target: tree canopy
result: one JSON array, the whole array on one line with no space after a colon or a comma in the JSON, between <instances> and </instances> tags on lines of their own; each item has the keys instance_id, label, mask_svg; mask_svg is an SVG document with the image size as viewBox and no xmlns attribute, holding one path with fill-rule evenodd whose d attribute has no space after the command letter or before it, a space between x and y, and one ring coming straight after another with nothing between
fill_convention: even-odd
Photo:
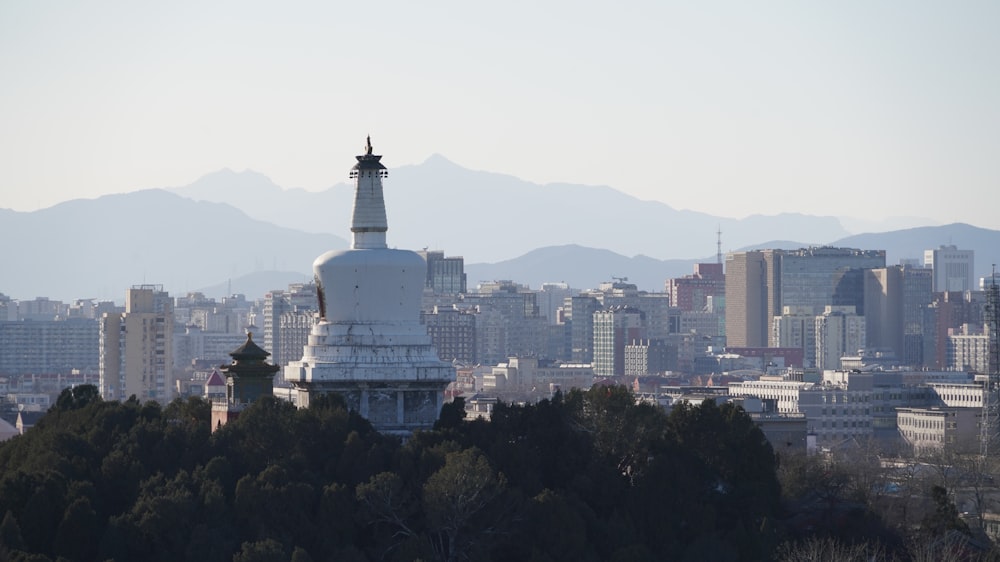
<instances>
[{"instance_id":1,"label":"tree canopy","mask_svg":"<svg viewBox=\"0 0 1000 562\"><path fill-rule=\"evenodd\" d=\"M211 433L209 403L194 397L166 404L103 401L92 387L67 390L33 429L0 445L0 560L196 560L200 561L333 560L761 560L772 558L780 541L781 499L777 459L760 430L738 406L710 403L676 406L669 415L657 406L638 403L626 387L596 387L525 405L498 404L490 421L462 419L461 411L447 411L434 431L418 432L404 442L379 433L335 396L315 400L304 410L270 397L259 399L234 420Z\"/></svg>"}]
</instances>

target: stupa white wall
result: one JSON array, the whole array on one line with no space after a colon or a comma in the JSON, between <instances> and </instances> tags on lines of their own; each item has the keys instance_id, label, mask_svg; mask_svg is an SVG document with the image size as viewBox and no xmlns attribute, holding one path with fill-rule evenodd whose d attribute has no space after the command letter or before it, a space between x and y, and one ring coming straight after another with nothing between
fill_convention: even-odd
<instances>
[{"instance_id":1,"label":"stupa white wall","mask_svg":"<svg viewBox=\"0 0 1000 562\"><path fill-rule=\"evenodd\" d=\"M378 155L373 155L370 140L351 173L355 181L355 197L352 219L353 242L350 250L328 252L317 258L313 265L318 291L321 318L311 331L301 360L285 366L284 377L297 390L299 407L306 407L313 396L330 392L341 393L350 408L357 411L382 432L407 434L416 429L430 428L439 416L446 386L455 379L455 368L439 359L424 326L420 322L420 301L426 274L426 263L416 252L388 248L385 241L387 226L382 184L386 171Z\"/></svg>"}]
</instances>

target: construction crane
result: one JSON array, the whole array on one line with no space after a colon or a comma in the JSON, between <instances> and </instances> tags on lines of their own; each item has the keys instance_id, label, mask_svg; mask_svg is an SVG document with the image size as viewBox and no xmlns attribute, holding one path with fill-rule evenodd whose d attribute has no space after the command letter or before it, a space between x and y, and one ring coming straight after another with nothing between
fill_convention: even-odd
<instances>
[{"instance_id":1,"label":"construction crane","mask_svg":"<svg viewBox=\"0 0 1000 562\"><path fill-rule=\"evenodd\" d=\"M624 283L628 281L628 277L621 277L611 276L612 280L617 284L622 283Z\"/></svg>"}]
</instances>

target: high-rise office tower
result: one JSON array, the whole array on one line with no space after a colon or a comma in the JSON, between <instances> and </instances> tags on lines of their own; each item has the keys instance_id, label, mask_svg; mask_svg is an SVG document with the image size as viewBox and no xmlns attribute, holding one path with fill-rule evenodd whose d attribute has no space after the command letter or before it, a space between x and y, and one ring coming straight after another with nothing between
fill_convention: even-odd
<instances>
[{"instance_id":1,"label":"high-rise office tower","mask_svg":"<svg viewBox=\"0 0 1000 562\"><path fill-rule=\"evenodd\" d=\"M903 265L872 269L865 272L865 308L867 349L890 349L902 364L912 366L921 366L923 362L923 320L924 310L932 301L933 293L931 289L931 270Z\"/></svg>"},{"instance_id":2,"label":"high-rise office tower","mask_svg":"<svg viewBox=\"0 0 1000 562\"><path fill-rule=\"evenodd\" d=\"M99 326L97 320L82 318L29 321L12 321L0 320L0 374L6 375L53 374L70 374L74 369L91 376L97 372L99 363Z\"/></svg>"},{"instance_id":3,"label":"high-rise office tower","mask_svg":"<svg viewBox=\"0 0 1000 562\"><path fill-rule=\"evenodd\" d=\"M287 290L274 290L265 295L259 327L263 329L263 347L271 350L273 363L282 366L301 357L301 346L293 352L289 352L289 344L283 343L282 316L290 313L296 313L297 319L286 319L285 325L294 332L291 336L292 343L299 341L304 323L310 324L306 331L310 328L312 315L317 309L317 289L314 283L289 284Z\"/></svg>"},{"instance_id":4,"label":"high-rise office tower","mask_svg":"<svg viewBox=\"0 0 1000 562\"><path fill-rule=\"evenodd\" d=\"M161 285L138 285L128 289L124 313L106 313L102 315L99 331L99 378L102 396L107 400L124 400L134 395L140 400L156 400L164 404L173 398L174 386L172 341L173 335L173 305L171 297L163 289Z\"/></svg>"},{"instance_id":5,"label":"high-rise office tower","mask_svg":"<svg viewBox=\"0 0 1000 562\"><path fill-rule=\"evenodd\" d=\"M885 252L881 250L864 250L845 248L822 247L785 251L780 254L780 272L778 276L780 301L780 307L789 306L801 307L812 306L817 314L822 313L827 305L840 306L854 306L858 315L864 315L863 270L885 267Z\"/></svg>"},{"instance_id":6,"label":"high-rise office tower","mask_svg":"<svg viewBox=\"0 0 1000 562\"><path fill-rule=\"evenodd\" d=\"M811 307L800 308L792 307L784 307L782 315L774 317L772 323L772 340L774 347L785 348L803 349L803 367L814 367L816 354L816 316L813 312Z\"/></svg>"},{"instance_id":7,"label":"high-rise office tower","mask_svg":"<svg viewBox=\"0 0 1000 562\"><path fill-rule=\"evenodd\" d=\"M865 270L865 289L866 349L888 349L900 357L903 351L903 270L900 265L890 267Z\"/></svg>"},{"instance_id":8,"label":"high-rise office tower","mask_svg":"<svg viewBox=\"0 0 1000 562\"><path fill-rule=\"evenodd\" d=\"M477 337L483 337L483 346L477 350L478 360L486 364L495 364L505 360L510 356L530 356L543 357L547 350L546 328L547 320L539 314L539 308L536 301L537 293L527 287L508 280L479 283L477 291L462 295L461 302L466 307L475 307L479 313L477 321Z\"/></svg>"},{"instance_id":9,"label":"high-rise office tower","mask_svg":"<svg viewBox=\"0 0 1000 562\"><path fill-rule=\"evenodd\" d=\"M815 367L822 370L835 370L841 368L840 361L841 357L855 354L864 347L866 339L865 332L865 317L856 314L854 308L849 306L827 306L822 314L815 317L816 346Z\"/></svg>"},{"instance_id":10,"label":"high-rise office tower","mask_svg":"<svg viewBox=\"0 0 1000 562\"><path fill-rule=\"evenodd\" d=\"M560 311L565 305L567 300L581 291L571 288L565 283L543 283L540 289L536 294L536 301L539 310L539 314L545 317L550 326L561 322Z\"/></svg>"},{"instance_id":11,"label":"high-rise office tower","mask_svg":"<svg viewBox=\"0 0 1000 562\"><path fill-rule=\"evenodd\" d=\"M932 271L924 268L909 266L902 266L903 277L902 284L903 294L902 311L903 337L903 349L901 354L897 351L898 356L904 365L918 366L925 365L925 318L928 307L933 300L933 286Z\"/></svg>"},{"instance_id":12,"label":"high-rise office tower","mask_svg":"<svg viewBox=\"0 0 1000 562\"><path fill-rule=\"evenodd\" d=\"M725 290L726 296L726 342L729 347L765 347L768 343L768 329L771 313L768 303L768 290L773 286L769 276L769 263L773 263L773 252L769 261L764 252L758 251L731 253L726 256Z\"/></svg>"},{"instance_id":13,"label":"high-rise office tower","mask_svg":"<svg viewBox=\"0 0 1000 562\"><path fill-rule=\"evenodd\" d=\"M701 263L695 265L694 274L683 277L668 279L666 283L666 291L670 296L670 305L686 312L699 312L705 310L710 297L720 297L725 295L725 277L722 263Z\"/></svg>"},{"instance_id":14,"label":"high-rise office tower","mask_svg":"<svg viewBox=\"0 0 1000 562\"><path fill-rule=\"evenodd\" d=\"M943 245L936 249L924 251L924 265L931 268L933 272L933 292L969 291L976 288L973 283L974 271L974 250L960 250L954 245Z\"/></svg>"},{"instance_id":15,"label":"high-rise office tower","mask_svg":"<svg viewBox=\"0 0 1000 562\"><path fill-rule=\"evenodd\" d=\"M671 370L671 349L664 340L636 339L624 346L624 376L643 376L664 373Z\"/></svg>"},{"instance_id":16,"label":"high-rise office tower","mask_svg":"<svg viewBox=\"0 0 1000 562\"><path fill-rule=\"evenodd\" d=\"M652 292L640 291L635 284L629 283L624 280L601 283L596 293L604 308L619 307L631 307L642 312L644 316L644 329L646 333L645 338L664 339L672 332L672 318L669 293L663 292Z\"/></svg>"},{"instance_id":17,"label":"high-rise office tower","mask_svg":"<svg viewBox=\"0 0 1000 562\"><path fill-rule=\"evenodd\" d=\"M601 308L601 303L596 297L589 294L581 294L570 298L571 359L575 363L588 364L593 361L593 314Z\"/></svg>"},{"instance_id":18,"label":"high-rise office tower","mask_svg":"<svg viewBox=\"0 0 1000 562\"><path fill-rule=\"evenodd\" d=\"M454 294L465 293L467 289L467 279L464 270L464 258L460 256L454 257L446 257L442 251L425 251L416 252L423 257L426 263L426 287L436 294Z\"/></svg>"},{"instance_id":19,"label":"high-rise office tower","mask_svg":"<svg viewBox=\"0 0 1000 562\"><path fill-rule=\"evenodd\" d=\"M776 344L767 340L773 316L779 316L786 305L800 310L810 307L814 314L821 314L827 306L853 306L859 315L864 314L864 270L885 267L885 252L881 250L864 250L845 248L818 247L793 250L766 250L731 253L726 257L726 324L727 344L731 347L762 347Z\"/></svg>"},{"instance_id":20,"label":"high-rise office tower","mask_svg":"<svg viewBox=\"0 0 1000 562\"><path fill-rule=\"evenodd\" d=\"M989 331L980 326L966 324L959 328L950 330L945 344L945 367L949 370L961 370L983 374L989 373L990 365L990 338Z\"/></svg>"},{"instance_id":21,"label":"high-rise office tower","mask_svg":"<svg viewBox=\"0 0 1000 562\"><path fill-rule=\"evenodd\" d=\"M476 350L476 316L473 311L459 309L453 305L449 307L435 306L431 312L421 312L422 322L426 327L440 358L446 361L457 361L470 365L478 362Z\"/></svg>"},{"instance_id":22,"label":"high-rise office tower","mask_svg":"<svg viewBox=\"0 0 1000 562\"><path fill-rule=\"evenodd\" d=\"M644 327L645 315L642 311L630 306L613 306L607 309L598 311L593 314L594 346L594 353L593 364L594 374L600 376L625 375L625 345L645 338L645 331Z\"/></svg>"},{"instance_id":23,"label":"high-rise office tower","mask_svg":"<svg viewBox=\"0 0 1000 562\"><path fill-rule=\"evenodd\" d=\"M965 324L981 327L984 323L985 293L973 291L935 292L931 304L925 308L924 323L924 365L931 368L940 369L948 368L947 350L949 331L961 329Z\"/></svg>"},{"instance_id":24,"label":"high-rise office tower","mask_svg":"<svg viewBox=\"0 0 1000 562\"><path fill-rule=\"evenodd\" d=\"M282 362L274 359L273 364L282 366L301 358L304 347L308 342L308 336L316 319L315 306L305 308L297 307L293 310L282 313L279 318L278 329L279 338L277 338L279 349L274 355Z\"/></svg>"},{"instance_id":25,"label":"high-rise office tower","mask_svg":"<svg viewBox=\"0 0 1000 562\"><path fill-rule=\"evenodd\" d=\"M591 363L594 359L594 348L593 313L598 310L616 307L629 307L641 311L644 315L645 338L666 339L671 332L671 309L668 293L639 291L636 285L628 282L626 278L618 278L612 282L601 283L598 289L584 291L570 299L570 322L572 361L576 363ZM675 318L674 329L678 325Z\"/></svg>"}]
</instances>

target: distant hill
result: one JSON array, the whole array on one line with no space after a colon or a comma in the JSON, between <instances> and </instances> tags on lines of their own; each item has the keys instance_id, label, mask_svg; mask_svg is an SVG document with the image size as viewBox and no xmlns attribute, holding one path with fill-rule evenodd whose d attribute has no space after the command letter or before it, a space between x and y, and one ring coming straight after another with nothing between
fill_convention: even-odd
<instances>
[{"instance_id":1,"label":"distant hill","mask_svg":"<svg viewBox=\"0 0 1000 562\"><path fill-rule=\"evenodd\" d=\"M234 172L228 168L205 175L187 186L164 188L169 191L193 200L228 204L242 211L252 218L279 226L305 232L332 234L345 237L349 232L349 222L353 199L353 186L343 183L322 192L309 192L300 188L284 189L271 181L267 176L253 171Z\"/></svg>"},{"instance_id":2,"label":"distant hill","mask_svg":"<svg viewBox=\"0 0 1000 562\"><path fill-rule=\"evenodd\" d=\"M857 235L844 238L834 242L839 246L879 249L885 249L887 253L887 263L893 264L898 263L900 259L918 259L922 264L924 250L935 249L942 245L954 245L961 249L975 249L975 261L976 277L989 277L993 264L1000 264L1000 231L986 229L962 223L956 223L937 227L921 227L882 233Z\"/></svg>"},{"instance_id":3,"label":"distant hill","mask_svg":"<svg viewBox=\"0 0 1000 562\"><path fill-rule=\"evenodd\" d=\"M240 294L246 295L249 300L261 297L273 290L278 289L284 290L291 284L309 282L314 278L311 274L298 271L259 271L237 277L214 285L193 289L213 298L221 298L229 295Z\"/></svg>"},{"instance_id":4,"label":"distant hill","mask_svg":"<svg viewBox=\"0 0 1000 562\"><path fill-rule=\"evenodd\" d=\"M308 272L315 257L330 249L346 248L345 239L329 234L308 234L254 220L229 205L194 201L163 190L148 190L127 194L111 195L91 200L73 200L42 210L24 213L0 209L0 254L3 258L0 292L14 298L29 299L40 296L67 301L77 298L96 298L121 301L129 285L146 283L161 284L175 295L257 271L292 269Z\"/></svg>"},{"instance_id":5,"label":"distant hill","mask_svg":"<svg viewBox=\"0 0 1000 562\"><path fill-rule=\"evenodd\" d=\"M536 249L520 257L493 264L466 264L466 271L470 290L480 282L507 279L536 288L547 282L564 282L577 289L596 288L600 283L610 281L615 277L626 277L642 290L663 291L666 279L692 273L694 264L701 260L659 260L644 256L628 257L606 250L587 248L577 245L568 245Z\"/></svg>"},{"instance_id":6,"label":"distant hill","mask_svg":"<svg viewBox=\"0 0 1000 562\"><path fill-rule=\"evenodd\" d=\"M836 218L789 214L770 216L755 215L738 220L689 211L678 211L663 203L640 200L609 187L559 183L539 185L507 175L465 169L438 155L421 164L391 169L385 183L389 245L414 249L427 247L478 262L495 262L512 259L541 247L575 245L605 249L624 255L645 255L660 259L692 259L716 253L717 231L721 229L725 249L783 237L820 244L849 235ZM168 189L191 199L229 203L257 219L297 230L343 235L348 232L353 198L352 186L346 183L350 162L345 162L343 182L319 193L297 189L283 190L264 176L251 171L237 172L225 170L204 176L190 185Z\"/></svg>"},{"instance_id":7,"label":"distant hill","mask_svg":"<svg viewBox=\"0 0 1000 562\"><path fill-rule=\"evenodd\" d=\"M464 170L437 156L420 165L391 170L386 186L390 246L417 250L426 247L465 257L470 288L482 281L509 279L536 288L545 282L564 282L578 289L592 288L614 277L626 277L644 290L661 291L667 278L691 274L694 263L716 261L715 230L723 229L723 250L828 245L886 250L890 266L903 258L921 258L924 250L950 243L976 252L976 276L988 275L991 264L1000 262L1000 232L961 224L917 228L845 237L835 218L798 215L757 216L735 221L673 209L660 203L643 202L607 187L530 184L509 176ZM311 262L326 250L347 248L348 225L352 196L346 183L320 193L281 189L259 173L223 171L182 188L146 190L66 203L28 213L0 209L0 293L22 300L42 296L65 301L92 298L121 301L129 285L145 283L161 284L175 296L197 290L219 297L230 291L256 299L267 291L312 278Z\"/></svg>"},{"instance_id":8,"label":"distant hill","mask_svg":"<svg viewBox=\"0 0 1000 562\"><path fill-rule=\"evenodd\" d=\"M652 291L662 291L667 278L692 274L695 263L713 263L716 256L687 260L659 260L643 256L627 257L613 252L574 245L540 248L517 258L490 264L475 263L466 265L469 286L473 287L480 281L509 279L537 288L544 282L565 282L578 289L594 288L601 282L610 281L612 277L627 277L641 289ZM894 232L852 236L832 242L830 246L887 250L886 265L894 265L907 258L919 259L922 264L923 251L950 243L964 249L973 249L976 253L976 278L989 276L992 264L1000 263L1000 232L961 224L952 224L935 227L923 227ZM799 249L810 245L793 241L777 240L740 248L736 252L768 248L779 249Z\"/></svg>"}]
</instances>

